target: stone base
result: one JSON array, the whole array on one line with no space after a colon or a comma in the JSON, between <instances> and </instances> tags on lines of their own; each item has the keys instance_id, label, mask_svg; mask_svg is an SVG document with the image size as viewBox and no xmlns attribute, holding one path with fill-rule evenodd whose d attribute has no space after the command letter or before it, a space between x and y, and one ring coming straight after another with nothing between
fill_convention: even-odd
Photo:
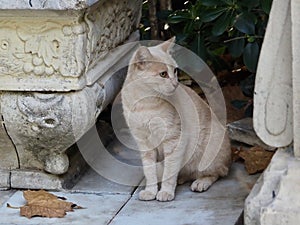
<instances>
[{"instance_id":1,"label":"stone base","mask_svg":"<svg viewBox=\"0 0 300 225\"><path fill-rule=\"evenodd\" d=\"M0 190L5 190L10 188L10 171L6 170L0 170Z\"/></svg>"},{"instance_id":2,"label":"stone base","mask_svg":"<svg viewBox=\"0 0 300 225\"><path fill-rule=\"evenodd\" d=\"M253 127L253 123L252 118L244 118L244 119L237 121L231 123L227 125L230 139L236 141L244 143L249 145L256 146L260 146L268 150L275 150L276 148L270 146L261 141L261 140L256 134Z\"/></svg>"},{"instance_id":3,"label":"stone base","mask_svg":"<svg viewBox=\"0 0 300 225\"><path fill-rule=\"evenodd\" d=\"M299 224L300 218L300 195L299 191L300 187L299 173L300 169L300 161L293 156L292 149L282 149L277 151L268 167L259 179L246 200L245 205L245 225L284 225Z\"/></svg>"},{"instance_id":4,"label":"stone base","mask_svg":"<svg viewBox=\"0 0 300 225\"><path fill-rule=\"evenodd\" d=\"M39 189L56 190L60 190L69 189L73 187L84 173L88 167L86 163L82 157L80 153L76 148L76 145L67 151L72 151L69 154L70 162L70 166L68 170L65 174L59 176L50 174L39 170L20 169L8 170L0 170L0 188L3 189L15 188L28 189Z\"/></svg>"}]
</instances>

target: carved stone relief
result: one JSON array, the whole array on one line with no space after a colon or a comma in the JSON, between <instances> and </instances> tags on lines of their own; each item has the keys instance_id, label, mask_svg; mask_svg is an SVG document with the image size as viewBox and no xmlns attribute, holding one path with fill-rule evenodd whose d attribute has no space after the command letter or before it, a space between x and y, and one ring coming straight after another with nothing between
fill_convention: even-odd
<instances>
[{"instance_id":1,"label":"carved stone relief","mask_svg":"<svg viewBox=\"0 0 300 225\"><path fill-rule=\"evenodd\" d=\"M71 22L55 21L44 21L40 22L34 21L22 21L22 18L0 20L0 41L0 56L1 64L0 69L1 75L21 76L28 75L35 75L38 80L38 76L53 76L51 75L77 77L82 74L85 62L85 55L83 51L85 45L85 41L82 37L85 32L85 24L72 24Z\"/></svg>"},{"instance_id":2,"label":"carved stone relief","mask_svg":"<svg viewBox=\"0 0 300 225\"><path fill-rule=\"evenodd\" d=\"M141 0L112 0L110 1L100 1L90 8L77 12L70 13L70 15L59 13L56 17L52 15L48 17L47 11L42 15L40 14L35 17L25 17L20 13L13 17L8 17L4 15L0 15L0 90L53 91L62 91L79 90L83 89L86 84L85 77L88 70L96 65L99 61L105 57L110 50L123 43L136 28L140 18L140 13Z\"/></svg>"},{"instance_id":3,"label":"carved stone relief","mask_svg":"<svg viewBox=\"0 0 300 225\"><path fill-rule=\"evenodd\" d=\"M98 60L103 59L107 55L109 51L125 41L131 33L137 29L141 14L141 0L112 0L103 2L103 4L99 6L100 10L93 8L86 14L85 19L89 29L88 36L88 40L89 40L87 48L89 52L90 58L90 67L93 67Z\"/></svg>"}]
</instances>

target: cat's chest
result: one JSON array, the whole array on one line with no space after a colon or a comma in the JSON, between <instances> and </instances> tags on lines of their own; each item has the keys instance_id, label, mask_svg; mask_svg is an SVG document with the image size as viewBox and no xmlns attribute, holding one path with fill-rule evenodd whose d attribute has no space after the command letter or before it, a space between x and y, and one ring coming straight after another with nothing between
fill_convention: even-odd
<instances>
[{"instance_id":1,"label":"cat's chest","mask_svg":"<svg viewBox=\"0 0 300 225\"><path fill-rule=\"evenodd\" d=\"M140 110L136 111L129 111L127 114L127 118L130 123L130 125L137 127L148 127L150 123L151 124L155 124L158 123L162 125L166 125L170 123L174 120L174 113L166 110L156 111L158 110Z\"/></svg>"}]
</instances>

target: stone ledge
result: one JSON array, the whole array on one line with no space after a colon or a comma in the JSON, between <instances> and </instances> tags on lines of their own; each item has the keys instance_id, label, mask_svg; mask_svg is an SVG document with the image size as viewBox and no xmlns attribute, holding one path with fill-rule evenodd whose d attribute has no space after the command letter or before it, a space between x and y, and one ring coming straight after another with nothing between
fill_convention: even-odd
<instances>
[{"instance_id":1,"label":"stone ledge","mask_svg":"<svg viewBox=\"0 0 300 225\"><path fill-rule=\"evenodd\" d=\"M256 146L260 146L268 150L275 150L276 148L270 146L265 144L256 134L253 127L253 122L251 118L244 118L244 119L237 121L231 123L227 125L229 135L230 139L236 141L244 143L249 145Z\"/></svg>"}]
</instances>

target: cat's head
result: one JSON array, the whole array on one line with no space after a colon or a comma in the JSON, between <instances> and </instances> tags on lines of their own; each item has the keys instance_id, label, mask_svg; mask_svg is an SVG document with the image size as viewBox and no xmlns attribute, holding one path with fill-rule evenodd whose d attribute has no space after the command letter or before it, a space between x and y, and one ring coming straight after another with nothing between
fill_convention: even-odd
<instances>
[{"instance_id":1,"label":"cat's head","mask_svg":"<svg viewBox=\"0 0 300 225\"><path fill-rule=\"evenodd\" d=\"M169 95L173 93L176 89L178 85L177 73L178 73L177 65L175 61L170 54L175 41L175 37L171 39L156 46L152 47L148 47L142 46L138 48L131 61L129 68L130 72L130 76L135 80L139 79L146 87L156 91L164 95Z\"/></svg>"}]
</instances>

